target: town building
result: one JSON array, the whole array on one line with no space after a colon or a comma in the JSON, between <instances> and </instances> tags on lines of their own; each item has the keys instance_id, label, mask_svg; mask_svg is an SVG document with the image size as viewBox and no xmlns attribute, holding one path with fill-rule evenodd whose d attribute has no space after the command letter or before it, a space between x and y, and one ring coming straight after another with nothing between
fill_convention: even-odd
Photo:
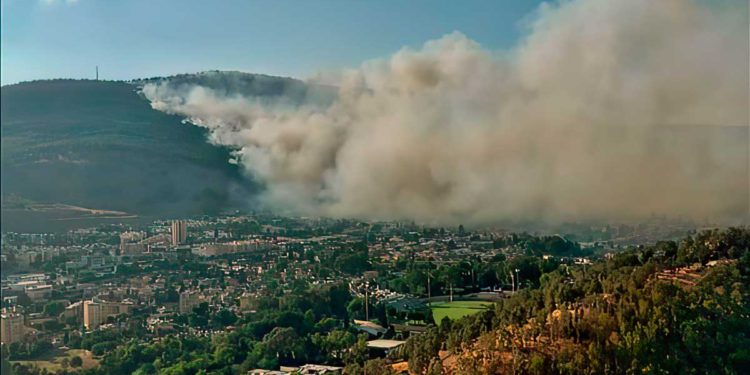
<instances>
[{"instance_id":1,"label":"town building","mask_svg":"<svg viewBox=\"0 0 750 375\"><path fill-rule=\"evenodd\" d=\"M77 301L65 307L64 315L62 316L66 319L74 318L78 322L82 321L83 315L83 309L84 305L82 301Z\"/></svg>"},{"instance_id":2,"label":"town building","mask_svg":"<svg viewBox=\"0 0 750 375\"><path fill-rule=\"evenodd\" d=\"M379 339L367 341L367 347L372 355L379 357L385 357L394 352L396 353L400 353L406 341L395 340Z\"/></svg>"},{"instance_id":3,"label":"town building","mask_svg":"<svg viewBox=\"0 0 750 375\"><path fill-rule=\"evenodd\" d=\"M83 309L83 322L85 327L90 330L96 329L102 322L102 306L98 303L90 300L84 302Z\"/></svg>"},{"instance_id":4,"label":"town building","mask_svg":"<svg viewBox=\"0 0 750 375\"><path fill-rule=\"evenodd\" d=\"M36 302L40 301L44 301L50 298L52 293L52 286L45 284L43 285L30 285L25 287L25 293L32 301Z\"/></svg>"},{"instance_id":5,"label":"town building","mask_svg":"<svg viewBox=\"0 0 750 375\"><path fill-rule=\"evenodd\" d=\"M119 248L120 252L120 255L141 255L147 251L147 245L142 243L121 243Z\"/></svg>"},{"instance_id":6,"label":"town building","mask_svg":"<svg viewBox=\"0 0 750 375\"><path fill-rule=\"evenodd\" d=\"M179 312L183 314L189 313L193 311L193 309L201 303L200 297L198 293L193 291L186 291L180 293L179 304Z\"/></svg>"},{"instance_id":7,"label":"town building","mask_svg":"<svg viewBox=\"0 0 750 375\"><path fill-rule=\"evenodd\" d=\"M14 311L8 311L4 310L0 315L0 343L5 344L11 344L22 340L25 334L24 323L24 316L21 314Z\"/></svg>"},{"instance_id":8,"label":"town building","mask_svg":"<svg viewBox=\"0 0 750 375\"><path fill-rule=\"evenodd\" d=\"M88 329L94 329L106 322L107 318L124 314L130 314L134 305L133 301L125 300L121 302L100 300L94 297L94 299L83 302L83 316L84 326Z\"/></svg>"},{"instance_id":9,"label":"town building","mask_svg":"<svg viewBox=\"0 0 750 375\"><path fill-rule=\"evenodd\" d=\"M171 231L172 245L177 246L186 242L187 238L187 225L185 221L176 220L171 223Z\"/></svg>"}]
</instances>

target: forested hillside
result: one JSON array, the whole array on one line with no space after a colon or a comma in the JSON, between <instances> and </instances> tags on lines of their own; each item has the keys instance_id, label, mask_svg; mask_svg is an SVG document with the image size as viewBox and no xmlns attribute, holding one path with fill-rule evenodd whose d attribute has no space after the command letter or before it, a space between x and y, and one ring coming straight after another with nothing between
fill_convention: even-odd
<instances>
[{"instance_id":1,"label":"forested hillside","mask_svg":"<svg viewBox=\"0 0 750 375\"><path fill-rule=\"evenodd\" d=\"M605 261L584 267L564 267L542 276L540 288L526 290L496 306L494 310L451 323L447 321L425 334L411 338L406 345L411 373L441 373L472 374L519 373L540 374L664 373L673 374L747 374L750 370L750 233L746 228L704 232L678 242L661 242L651 246L625 251Z\"/></svg>"},{"instance_id":2,"label":"forested hillside","mask_svg":"<svg viewBox=\"0 0 750 375\"><path fill-rule=\"evenodd\" d=\"M54 80L31 82L2 87L2 188L4 196L15 195L40 203L64 203L90 208L116 210L149 215L176 215L216 211L226 207L231 198L231 190L247 186L237 168L227 162L230 157L228 150L208 144L203 129L181 124L181 119L152 109L147 101L136 93L136 85L120 82Z\"/></svg>"}]
</instances>

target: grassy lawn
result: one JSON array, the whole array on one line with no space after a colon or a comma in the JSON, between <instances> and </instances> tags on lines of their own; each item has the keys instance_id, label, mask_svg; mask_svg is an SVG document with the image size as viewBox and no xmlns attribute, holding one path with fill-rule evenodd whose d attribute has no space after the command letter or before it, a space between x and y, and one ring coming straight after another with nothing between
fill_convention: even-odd
<instances>
[{"instance_id":1,"label":"grassy lawn","mask_svg":"<svg viewBox=\"0 0 750 375\"><path fill-rule=\"evenodd\" d=\"M484 301L455 301L451 302L432 302L432 312L434 321L439 324L442 320L446 316L453 320L459 319L465 316L472 315L492 307L493 303Z\"/></svg>"},{"instance_id":2,"label":"grassy lawn","mask_svg":"<svg viewBox=\"0 0 750 375\"><path fill-rule=\"evenodd\" d=\"M63 368L62 363L63 358L67 358L70 359L76 356L80 356L83 360L83 364L82 368L90 368L98 366L98 361L94 359L90 351L78 349L71 349L66 351L61 351L57 350L53 351L41 358L34 360L11 361L11 363L16 363L16 362L27 365L33 365L38 367L41 369L45 369L49 372L55 372Z\"/></svg>"}]
</instances>

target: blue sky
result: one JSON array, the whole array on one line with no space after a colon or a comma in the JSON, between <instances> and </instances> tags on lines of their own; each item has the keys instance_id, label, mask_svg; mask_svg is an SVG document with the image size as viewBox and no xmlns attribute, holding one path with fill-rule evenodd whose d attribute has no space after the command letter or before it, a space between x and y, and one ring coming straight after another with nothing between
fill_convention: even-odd
<instances>
[{"instance_id":1,"label":"blue sky","mask_svg":"<svg viewBox=\"0 0 750 375\"><path fill-rule=\"evenodd\" d=\"M356 1L352 0L288 1L133 0L123 1L91 0L2 0L2 18L0 23L2 84L45 78L93 78L95 65L100 65L100 76L105 79L128 79L216 69L235 70L298 77L310 76L318 71L359 65L362 61L389 55L404 46L419 46L424 42L458 30L491 50L513 47L523 30L522 23L538 6L539 0L444 1L440 0L398 1L388 0Z\"/></svg>"}]
</instances>

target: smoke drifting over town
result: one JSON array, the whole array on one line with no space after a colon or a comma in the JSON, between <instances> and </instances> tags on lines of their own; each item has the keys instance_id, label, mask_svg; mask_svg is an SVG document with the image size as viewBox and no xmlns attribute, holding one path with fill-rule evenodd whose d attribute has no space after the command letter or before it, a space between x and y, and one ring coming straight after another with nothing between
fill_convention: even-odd
<instances>
[{"instance_id":1,"label":"smoke drifting over town","mask_svg":"<svg viewBox=\"0 0 750 375\"><path fill-rule=\"evenodd\" d=\"M191 123L210 129L211 142L236 148L238 162L265 187L260 200L269 207L305 214L380 219L413 219L419 222L488 224L506 221L531 220L551 221L608 219L631 220L658 214L716 220L734 220L748 213L748 6L746 1L727 2L626 0L616 1L581 0L543 5L529 18L522 43L507 51L488 51L458 31L414 49L406 47L390 56L341 73L338 96L329 106L233 95L196 85L147 84L142 90L155 109L188 117Z\"/></svg>"}]
</instances>

